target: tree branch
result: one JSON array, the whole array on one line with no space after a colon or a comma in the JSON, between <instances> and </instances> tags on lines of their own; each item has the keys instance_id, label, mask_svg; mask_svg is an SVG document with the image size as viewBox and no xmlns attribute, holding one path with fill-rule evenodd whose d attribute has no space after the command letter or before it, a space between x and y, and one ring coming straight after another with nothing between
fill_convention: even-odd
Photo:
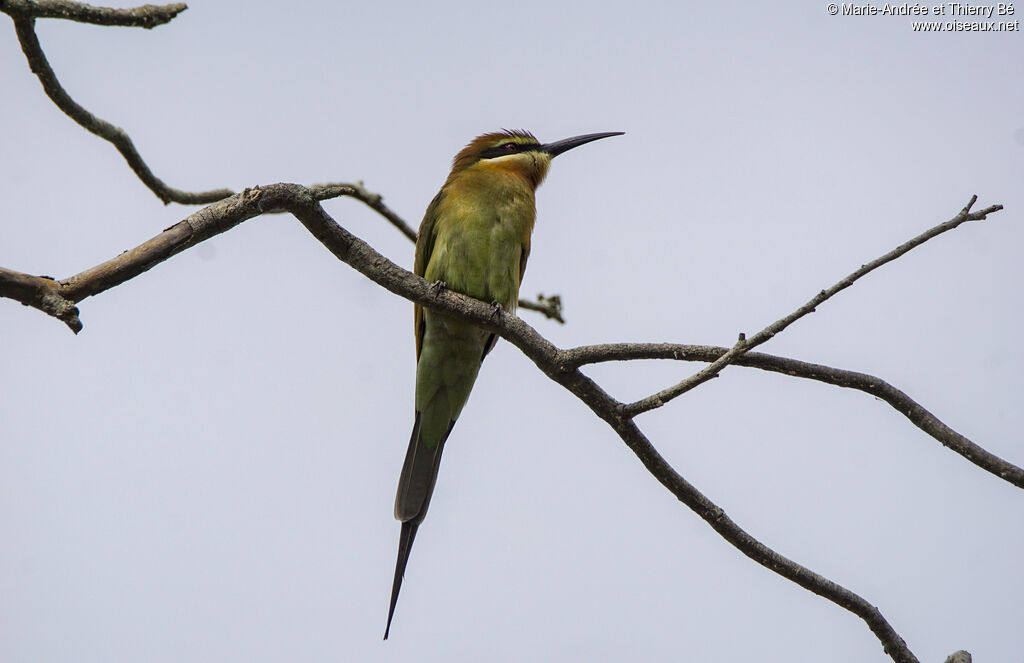
<instances>
[{"instance_id":1,"label":"tree branch","mask_svg":"<svg viewBox=\"0 0 1024 663\"><path fill-rule=\"evenodd\" d=\"M563 309L560 295L545 296L543 293L538 293L536 301L521 299L518 302L518 307L524 309L540 312L548 318L550 318L564 325L565 321L562 315Z\"/></svg>"},{"instance_id":2,"label":"tree branch","mask_svg":"<svg viewBox=\"0 0 1024 663\"><path fill-rule=\"evenodd\" d=\"M413 228L400 216L384 204L382 195L365 190L362 180L355 183L343 185L353 188L353 192L347 194L360 200L383 216L387 220L407 238L415 244L417 238L417 231ZM336 185L312 185L311 189L316 190L320 187L330 187Z\"/></svg>"},{"instance_id":3,"label":"tree branch","mask_svg":"<svg viewBox=\"0 0 1024 663\"><path fill-rule=\"evenodd\" d=\"M10 14L17 13L38 18L53 18L106 26L139 27L149 29L167 23L187 9L187 4L178 3L161 6L147 5L134 8L120 9L92 6L84 3L65 0L0 0L0 10Z\"/></svg>"},{"instance_id":4,"label":"tree branch","mask_svg":"<svg viewBox=\"0 0 1024 663\"><path fill-rule=\"evenodd\" d=\"M685 359L689 346L648 345L594 346L561 351L517 317L499 313L490 305L446 289L439 290L430 283L396 265L336 223L321 207L320 200L343 195L359 197L359 187L348 185L322 185L309 188L294 184L277 184L249 189L196 212L140 246L63 282L5 271L0 272L0 294L46 310L36 303L51 293L72 304L127 280L179 252L260 214L283 211L293 214L330 252L347 264L393 293L435 310L444 311L496 333L516 346L547 375L583 401L594 413L609 424L656 479L742 553L772 571L856 614L869 626L894 662L914 663L918 660L876 607L862 597L772 550L750 535L668 464L637 426L630 412L578 369L584 364L615 359L666 356ZM743 353L717 348L708 349L704 360L712 359L712 364L728 357L781 372L815 374L814 379L851 387L859 378L868 393L887 394L899 403L899 396L908 397L874 378L778 358L766 359L757 354L744 356L750 342L741 340ZM871 269L895 258L947 228L937 227L851 275L798 311L758 334L769 337ZM971 215L968 207L946 225L972 220L1001 207L995 206ZM903 407L929 425L945 426L910 400L924 415L905 403Z\"/></svg>"},{"instance_id":5,"label":"tree branch","mask_svg":"<svg viewBox=\"0 0 1024 663\"><path fill-rule=\"evenodd\" d=\"M631 417L659 407L718 375L722 369L738 357L770 339L801 318L815 311L818 306L868 273L894 260L927 241L966 222L986 219L987 215L1003 209L1003 205L994 205L977 212L969 211L978 199L975 194L963 209L951 219L924 232L882 256L866 264L829 288L820 292L803 306L787 316L773 323L747 340L742 333L735 346L708 366L675 385L650 396L625 406L625 413Z\"/></svg>"},{"instance_id":6,"label":"tree branch","mask_svg":"<svg viewBox=\"0 0 1024 663\"><path fill-rule=\"evenodd\" d=\"M50 2L41 4L24 0L5 0L0 9L12 17L21 46L32 72L37 75L48 97L67 115L88 131L112 143L123 156L132 170L155 195L165 203L176 202L184 204L207 204L233 194L228 188L196 193L188 192L170 187L155 175L141 157L129 136L120 128L94 115L73 100L60 84L41 47L34 29L35 9L48 9L56 13L60 7L74 8L75 12L67 17L76 20L87 16L98 20L100 16L119 16L124 21L134 11L143 28L153 25L142 25L146 20L169 19L185 8L177 9L176 5L160 8L143 7L132 10L112 10L73 3ZM116 23L123 26L136 23Z\"/></svg>"},{"instance_id":7,"label":"tree branch","mask_svg":"<svg viewBox=\"0 0 1024 663\"><path fill-rule=\"evenodd\" d=\"M916 426L943 445L983 469L1020 488L1024 488L1024 470L986 450L948 426L904 392L880 378L866 374L762 353L750 352L733 358L732 364L814 380L841 387L859 390L885 401ZM561 351L560 360L566 370L592 363L644 359L663 359L704 362L715 362L730 351L726 348L718 347L660 343L623 343L586 346Z\"/></svg>"},{"instance_id":8,"label":"tree branch","mask_svg":"<svg viewBox=\"0 0 1024 663\"><path fill-rule=\"evenodd\" d=\"M543 372L579 398L598 416L610 425L656 479L742 553L778 574L856 614L864 620L892 659L900 663L917 663L917 659L903 640L873 605L856 594L772 550L748 534L669 465L642 433L631 418L622 415L622 405L577 369L564 369L559 360L560 353L555 347L519 318L495 314L492 306L446 289L439 291L428 282L396 266L369 246L343 229L317 204L296 206L290 210L311 233L338 258L386 289L429 308L455 314L499 335L512 343L531 359Z\"/></svg>"},{"instance_id":9,"label":"tree branch","mask_svg":"<svg viewBox=\"0 0 1024 663\"><path fill-rule=\"evenodd\" d=\"M62 294L59 285L49 277L32 276L0 267L0 295L18 301L24 305L36 308L66 323L76 335L83 327L78 315L78 311L73 302Z\"/></svg>"},{"instance_id":10,"label":"tree branch","mask_svg":"<svg viewBox=\"0 0 1024 663\"><path fill-rule=\"evenodd\" d=\"M32 276L0 267L0 296L13 299L62 320L77 334L83 327L76 304L87 297L100 293L131 279L197 243L228 230L248 219L258 215L290 212L289 208L281 205L267 204L247 205L249 199L259 200L263 190L281 187L297 187L303 190L316 202L343 196L355 198L388 217L398 221L397 228L408 227L400 217L385 206L380 195L369 192L359 183L326 183L305 187L283 184L246 190L200 210L138 246L80 273L58 281L49 277ZM541 298L539 305L522 299L524 307L539 311L561 322L559 297Z\"/></svg>"},{"instance_id":11,"label":"tree branch","mask_svg":"<svg viewBox=\"0 0 1024 663\"><path fill-rule=\"evenodd\" d=\"M102 292L133 278L182 251L204 240L226 231L248 219L261 214L287 210L247 204L253 200L258 200L260 189L256 187L217 202L196 212L140 245L96 266L70 277L58 281L50 277L33 276L0 267L0 296L13 299L62 320L77 334L83 327L75 304L88 297ZM316 201L347 195L358 197L366 192L349 184L323 184L308 189L310 197Z\"/></svg>"}]
</instances>

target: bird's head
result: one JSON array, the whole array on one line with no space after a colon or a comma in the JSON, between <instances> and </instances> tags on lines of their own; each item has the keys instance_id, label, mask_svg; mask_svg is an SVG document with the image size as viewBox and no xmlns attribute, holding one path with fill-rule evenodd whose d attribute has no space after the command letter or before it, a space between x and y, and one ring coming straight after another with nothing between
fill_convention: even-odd
<instances>
[{"instance_id":1,"label":"bird's head","mask_svg":"<svg viewBox=\"0 0 1024 663\"><path fill-rule=\"evenodd\" d=\"M485 134L477 137L455 156L450 178L470 169L498 174L510 174L522 177L536 187L544 180L552 158L577 146L603 138L622 134L624 132L608 132L583 135L547 144L541 144L530 132L522 130L505 131Z\"/></svg>"}]
</instances>

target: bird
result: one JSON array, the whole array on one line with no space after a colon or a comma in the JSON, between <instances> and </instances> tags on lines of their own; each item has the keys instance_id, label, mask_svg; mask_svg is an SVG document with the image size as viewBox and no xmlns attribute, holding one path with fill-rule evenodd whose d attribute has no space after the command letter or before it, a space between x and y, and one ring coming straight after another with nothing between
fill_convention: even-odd
<instances>
[{"instance_id":1,"label":"bird","mask_svg":"<svg viewBox=\"0 0 1024 663\"><path fill-rule=\"evenodd\" d=\"M542 145L528 130L505 130L479 135L455 156L450 174L426 211L418 231L413 271L434 284L492 304L509 313L515 313L519 289L529 254L536 213L535 190L543 182L553 158L578 146L625 132L590 133ZM415 418L408 449L400 475L394 513L401 526L394 578L384 639L388 638L407 563L417 531L426 514L436 481L443 448L471 392L482 361L498 341L497 335L444 313L429 310L416 303L414 310L415 346L416 351Z\"/></svg>"}]
</instances>

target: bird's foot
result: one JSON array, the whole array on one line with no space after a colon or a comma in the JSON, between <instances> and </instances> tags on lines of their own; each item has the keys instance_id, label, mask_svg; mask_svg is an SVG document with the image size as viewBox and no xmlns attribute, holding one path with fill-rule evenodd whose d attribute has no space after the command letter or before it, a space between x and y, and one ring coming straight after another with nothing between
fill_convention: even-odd
<instances>
[{"instance_id":1,"label":"bird's foot","mask_svg":"<svg viewBox=\"0 0 1024 663\"><path fill-rule=\"evenodd\" d=\"M436 299L443 291L447 289L447 283L442 280L436 280L430 287L430 291Z\"/></svg>"},{"instance_id":2,"label":"bird's foot","mask_svg":"<svg viewBox=\"0 0 1024 663\"><path fill-rule=\"evenodd\" d=\"M492 321L497 318L498 320L502 316L504 312L503 308L500 303L495 300L491 302L492 310L490 317Z\"/></svg>"}]
</instances>

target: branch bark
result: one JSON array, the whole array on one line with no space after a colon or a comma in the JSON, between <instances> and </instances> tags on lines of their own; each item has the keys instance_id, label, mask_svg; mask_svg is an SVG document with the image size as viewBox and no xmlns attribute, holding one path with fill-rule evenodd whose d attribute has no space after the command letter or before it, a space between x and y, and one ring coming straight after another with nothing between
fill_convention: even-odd
<instances>
[{"instance_id":1,"label":"branch bark","mask_svg":"<svg viewBox=\"0 0 1024 663\"><path fill-rule=\"evenodd\" d=\"M259 215L288 212L285 206L249 206L244 203L251 196L259 197L263 189L256 187L219 201L198 211L138 246L78 274L59 280L44 276L34 276L0 267L0 296L12 299L64 321L76 335L83 327L76 304L86 298L117 286L198 243L232 228L242 222ZM383 215L393 217L397 228L410 228L399 216L384 205L381 196L366 190L361 182L316 184L307 188L296 185L277 184L265 188L296 187L305 190L313 200L320 201L340 197L352 197L366 204ZM562 323L560 298L556 295L548 298L540 296L537 303L520 299L520 307L540 312Z\"/></svg>"},{"instance_id":2,"label":"branch bark","mask_svg":"<svg viewBox=\"0 0 1024 663\"><path fill-rule=\"evenodd\" d=\"M10 14L17 13L38 18L53 18L106 26L139 27L149 29L167 23L187 9L186 3L177 3L160 6L146 5L134 8L119 9L92 6L84 3L67 0L0 0L0 10Z\"/></svg>"},{"instance_id":3,"label":"branch bark","mask_svg":"<svg viewBox=\"0 0 1024 663\"><path fill-rule=\"evenodd\" d=\"M26 0L4 0L0 6L0 10L12 17L21 46L31 70L39 79L47 96L68 116L88 131L112 143L125 159L132 170L153 193L166 204L173 202L185 204L207 204L234 194L230 189L220 189L203 192L186 192L169 186L156 176L145 162L124 130L94 115L75 101L61 86L40 45L34 27L35 17L59 17L78 21L108 25L130 25L150 28L168 21L185 9L185 5L170 5L163 7L146 6L127 10L115 10L68 2L33 2Z\"/></svg>"},{"instance_id":4,"label":"branch bark","mask_svg":"<svg viewBox=\"0 0 1024 663\"><path fill-rule=\"evenodd\" d=\"M23 304L40 310L66 323L76 335L82 328L78 310L73 302L62 293L59 284L49 277L32 276L0 267L0 296L11 298Z\"/></svg>"}]
</instances>

